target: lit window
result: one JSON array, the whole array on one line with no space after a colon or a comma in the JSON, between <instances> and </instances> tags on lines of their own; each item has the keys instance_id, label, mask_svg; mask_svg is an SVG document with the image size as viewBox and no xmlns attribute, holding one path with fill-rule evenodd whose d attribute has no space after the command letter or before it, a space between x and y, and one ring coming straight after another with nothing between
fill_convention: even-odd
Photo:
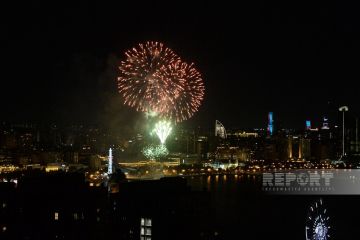
<instances>
[{"instance_id":1,"label":"lit window","mask_svg":"<svg viewBox=\"0 0 360 240\"><path fill-rule=\"evenodd\" d=\"M6 207L6 203L3 203L2 206L4 209Z\"/></svg>"},{"instance_id":2,"label":"lit window","mask_svg":"<svg viewBox=\"0 0 360 240\"><path fill-rule=\"evenodd\" d=\"M78 220L78 214L76 213L73 214L74 220Z\"/></svg>"},{"instance_id":3,"label":"lit window","mask_svg":"<svg viewBox=\"0 0 360 240\"><path fill-rule=\"evenodd\" d=\"M143 240L151 240L152 230L152 219L146 218L141 218L140 221L140 239Z\"/></svg>"},{"instance_id":4,"label":"lit window","mask_svg":"<svg viewBox=\"0 0 360 240\"><path fill-rule=\"evenodd\" d=\"M59 218L59 213L57 212L55 212L54 219L57 221Z\"/></svg>"},{"instance_id":5,"label":"lit window","mask_svg":"<svg viewBox=\"0 0 360 240\"><path fill-rule=\"evenodd\" d=\"M97 222L101 221L100 220L100 217L97 217Z\"/></svg>"},{"instance_id":6,"label":"lit window","mask_svg":"<svg viewBox=\"0 0 360 240\"><path fill-rule=\"evenodd\" d=\"M2 230L4 233L7 229L7 227L5 226L4 227L3 225Z\"/></svg>"}]
</instances>

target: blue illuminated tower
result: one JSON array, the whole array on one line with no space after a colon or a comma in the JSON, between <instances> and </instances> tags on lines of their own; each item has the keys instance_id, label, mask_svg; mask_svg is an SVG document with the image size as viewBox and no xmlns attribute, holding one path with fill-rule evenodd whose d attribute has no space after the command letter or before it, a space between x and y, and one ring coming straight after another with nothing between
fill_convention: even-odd
<instances>
[{"instance_id":1,"label":"blue illuminated tower","mask_svg":"<svg viewBox=\"0 0 360 240\"><path fill-rule=\"evenodd\" d=\"M310 130L311 128L311 121L310 120L306 120L306 130Z\"/></svg>"},{"instance_id":2,"label":"blue illuminated tower","mask_svg":"<svg viewBox=\"0 0 360 240\"><path fill-rule=\"evenodd\" d=\"M268 117L268 125L267 129L268 133L270 136L273 135L274 128L273 123L274 119L273 121L273 112L269 112Z\"/></svg>"}]
</instances>

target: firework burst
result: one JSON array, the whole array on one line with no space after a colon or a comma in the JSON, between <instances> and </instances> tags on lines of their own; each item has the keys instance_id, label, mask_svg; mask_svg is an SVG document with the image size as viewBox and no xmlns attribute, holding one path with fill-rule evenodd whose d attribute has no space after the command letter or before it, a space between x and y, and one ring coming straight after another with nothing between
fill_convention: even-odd
<instances>
[{"instance_id":1,"label":"firework burst","mask_svg":"<svg viewBox=\"0 0 360 240\"><path fill-rule=\"evenodd\" d=\"M155 127L153 131L154 131L158 137L160 141L161 145L164 145L166 140L170 134L172 130L171 123L167 121L160 121L155 124Z\"/></svg>"},{"instance_id":2,"label":"firework burst","mask_svg":"<svg viewBox=\"0 0 360 240\"><path fill-rule=\"evenodd\" d=\"M160 117L169 119L180 122L189 118L197 111L203 99L205 89L203 83L201 75L195 68L193 64L188 64L184 62L170 49L165 47L162 43L154 42L148 42L130 50L125 53L126 59L120 63L120 75L118 78L118 88L124 99L124 104L134 108L138 111L147 112L154 112Z\"/></svg>"},{"instance_id":3,"label":"firework burst","mask_svg":"<svg viewBox=\"0 0 360 240\"><path fill-rule=\"evenodd\" d=\"M163 157L165 157L170 153L164 145L156 145L158 146L152 145L150 145L146 147L142 150L142 152L146 158L147 158L150 160L154 160L159 159Z\"/></svg>"},{"instance_id":4,"label":"firework burst","mask_svg":"<svg viewBox=\"0 0 360 240\"><path fill-rule=\"evenodd\" d=\"M153 111L157 112L155 106L158 106L162 102L168 91L169 83L160 77L159 78L160 70L163 66L167 66L180 59L171 49L164 47L163 43L153 42L147 42L144 44L139 44L137 48L132 48L125 53L126 57L126 60L121 62L120 69L121 74L118 78L118 88L124 99L124 103L129 106L136 108L137 111L142 111L144 112Z\"/></svg>"},{"instance_id":5,"label":"firework burst","mask_svg":"<svg viewBox=\"0 0 360 240\"><path fill-rule=\"evenodd\" d=\"M169 93L169 97L164 100L161 105L162 110L161 112L163 117L175 120L176 122L180 122L189 118L193 116L194 113L198 111L204 96L205 88L203 84L202 76L196 69L193 64L188 64L184 62L177 61L168 66L161 71L161 78L169 82L171 93Z\"/></svg>"}]
</instances>

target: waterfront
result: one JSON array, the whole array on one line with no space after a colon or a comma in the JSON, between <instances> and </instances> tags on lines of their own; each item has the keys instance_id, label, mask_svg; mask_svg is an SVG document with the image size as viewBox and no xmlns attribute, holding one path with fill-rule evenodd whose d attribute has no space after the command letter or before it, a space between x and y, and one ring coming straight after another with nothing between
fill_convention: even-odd
<instances>
[{"instance_id":1,"label":"waterfront","mask_svg":"<svg viewBox=\"0 0 360 240\"><path fill-rule=\"evenodd\" d=\"M357 220L360 215L360 209L357 207L360 200L360 196L346 196L336 195L332 196L292 195L274 195L266 194L259 190L259 181L254 175L250 176L221 175L219 176L199 176L187 177L188 186L197 191L208 191L211 196L211 207L214 214L214 224L219 231L225 234L224 239L229 239L233 236L251 236L249 239L289 239L300 240L305 239L305 225L309 207L311 203L321 198L326 206L329 214L331 227L331 239L357 239L360 230L357 226Z\"/></svg>"}]
</instances>

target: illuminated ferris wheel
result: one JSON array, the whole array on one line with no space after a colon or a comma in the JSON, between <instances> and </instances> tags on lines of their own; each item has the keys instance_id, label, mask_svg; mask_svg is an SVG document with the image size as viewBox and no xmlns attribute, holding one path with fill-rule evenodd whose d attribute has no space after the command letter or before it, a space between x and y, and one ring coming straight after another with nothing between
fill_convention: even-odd
<instances>
[{"instance_id":1,"label":"illuminated ferris wheel","mask_svg":"<svg viewBox=\"0 0 360 240\"><path fill-rule=\"evenodd\" d=\"M327 214L327 209L324 207L322 199L320 199L314 203L310 208L308 214L306 222L306 240L329 240L330 238L330 232L329 217Z\"/></svg>"}]
</instances>

